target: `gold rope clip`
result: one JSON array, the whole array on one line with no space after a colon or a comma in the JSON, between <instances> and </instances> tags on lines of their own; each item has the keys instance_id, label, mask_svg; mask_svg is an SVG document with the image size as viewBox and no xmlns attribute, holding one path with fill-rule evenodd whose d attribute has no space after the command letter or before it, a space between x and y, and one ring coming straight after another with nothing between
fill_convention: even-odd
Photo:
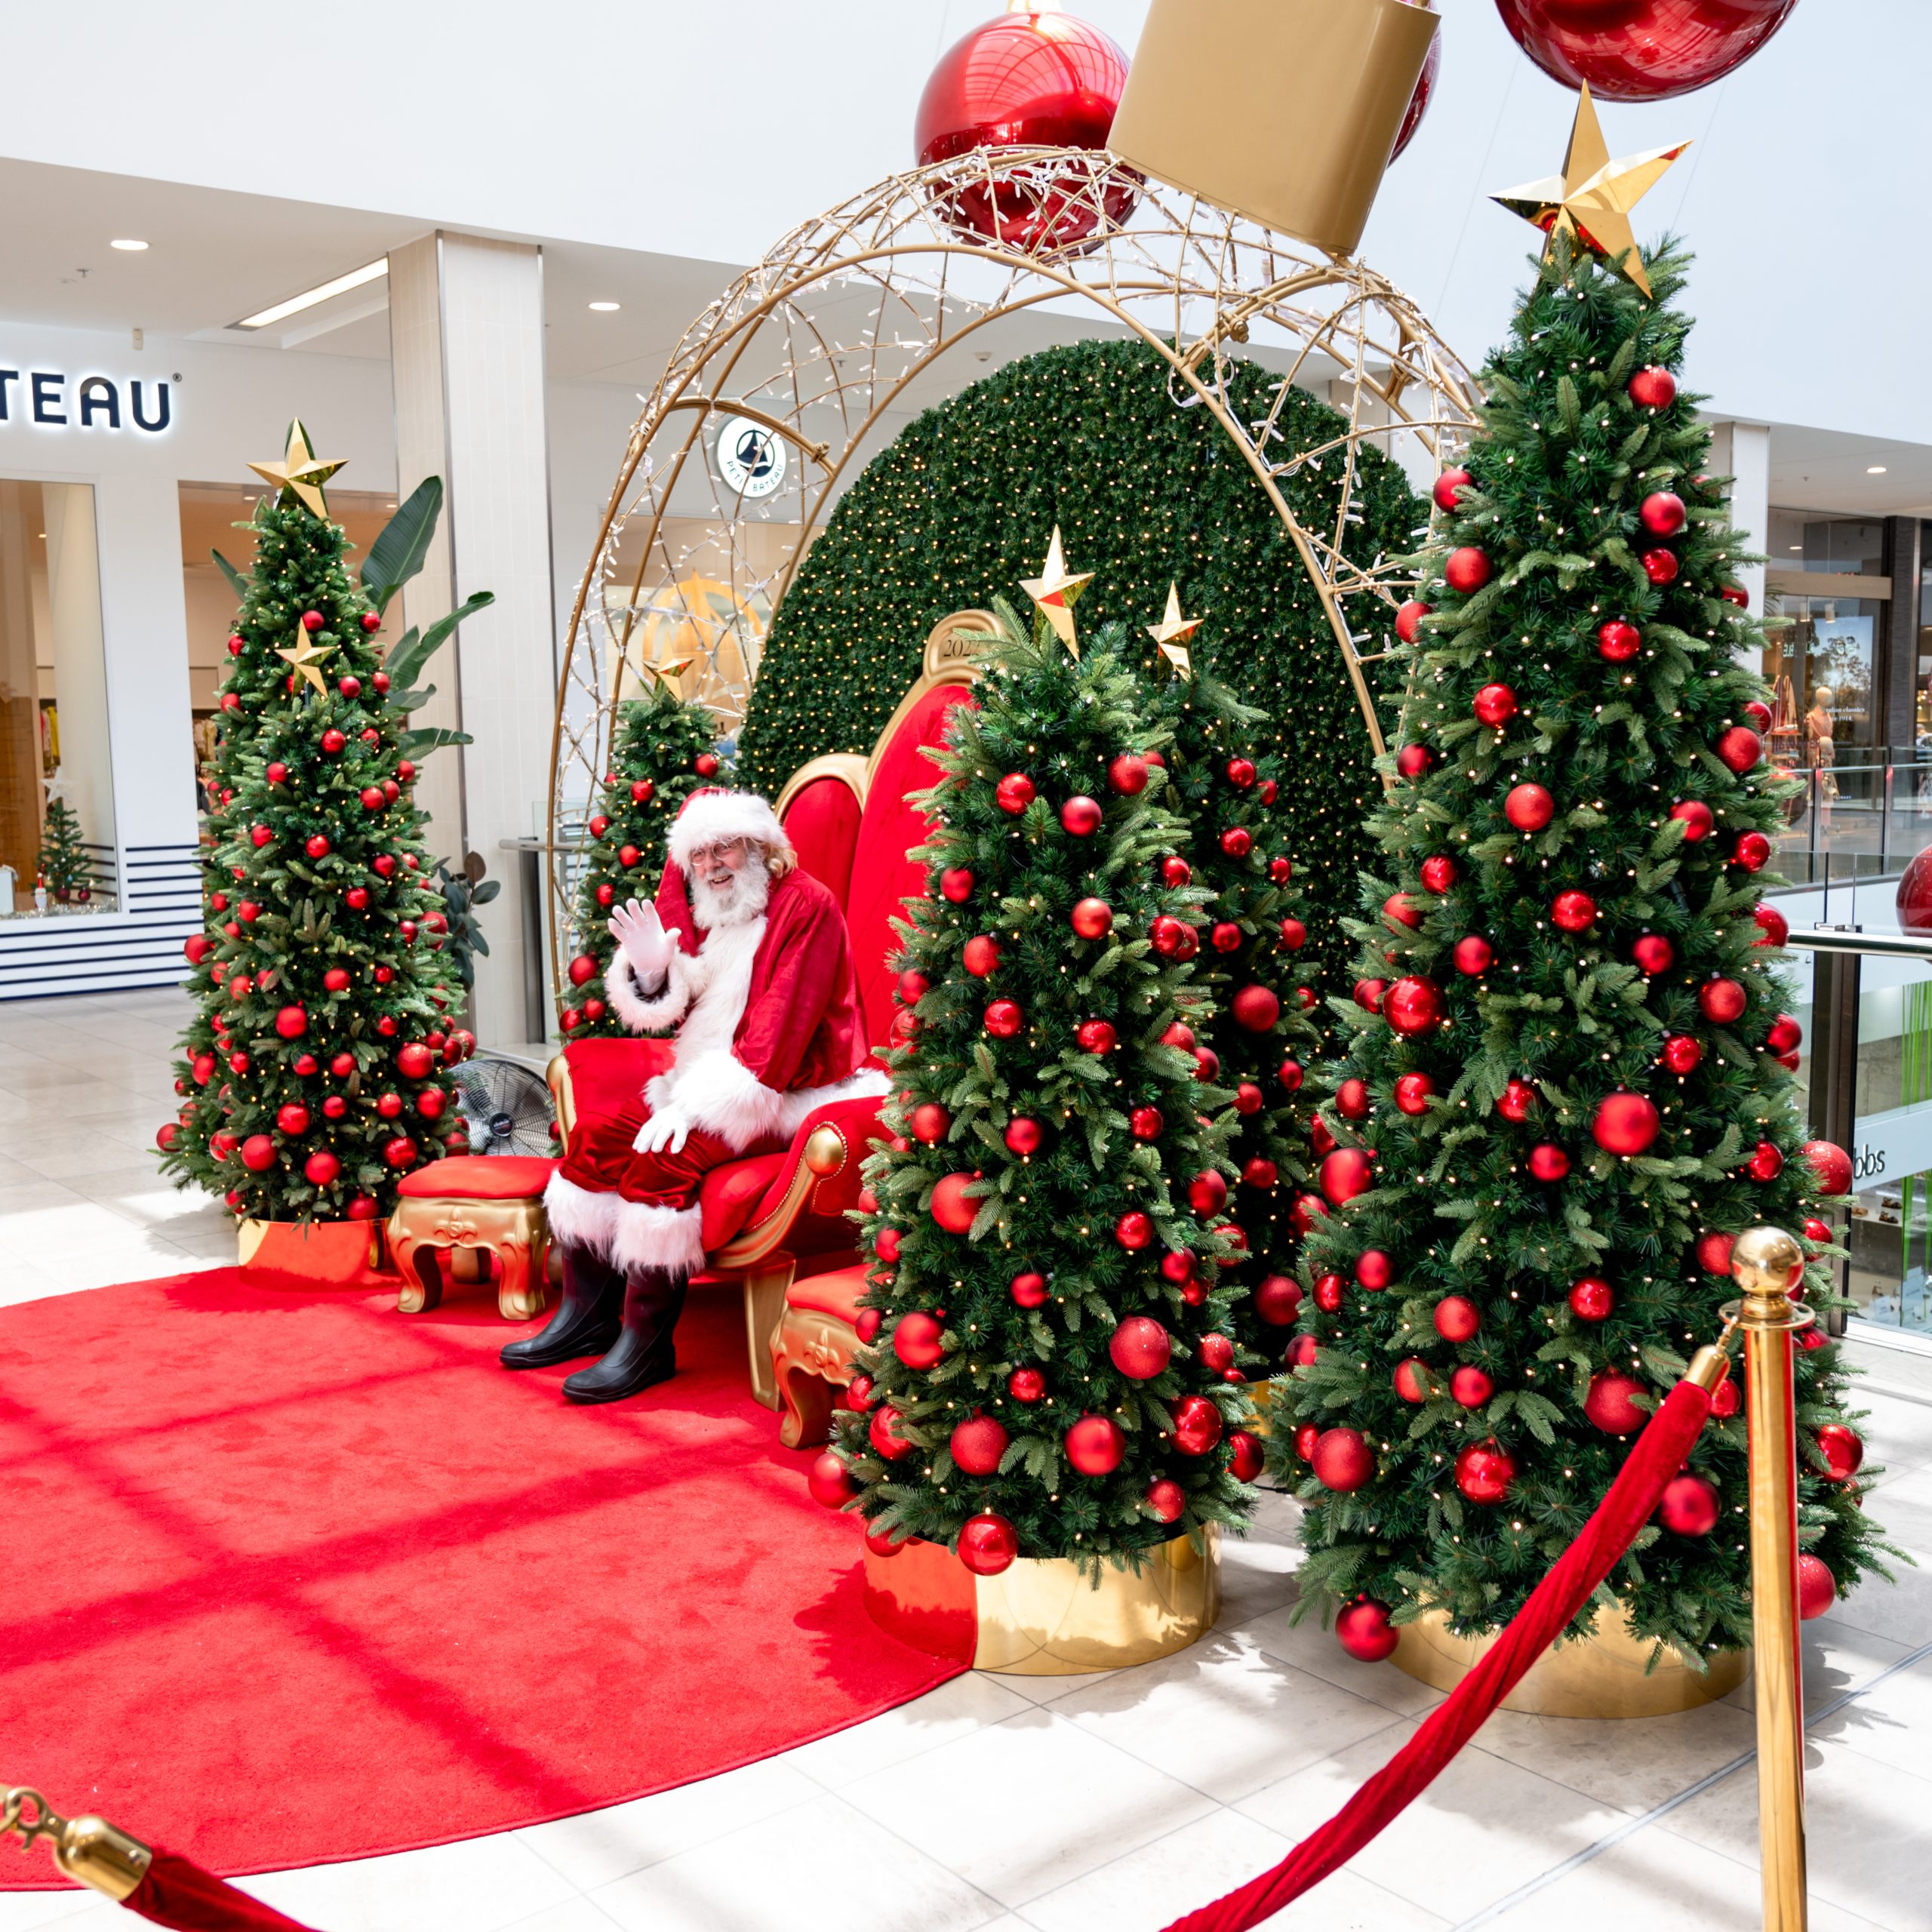
<instances>
[{"instance_id":1,"label":"gold rope clip","mask_svg":"<svg viewBox=\"0 0 1932 1932\"><path fill-rule=\"evenodd\" d=\"M138 1887L152 1863L152 1849L97 1816L67 1819L54 1811L42 1794L31 1787L11 1787L0 1798L0 1838L11 1832L18 1834L23 1847L42 1836L48 1839L57 1868L66 1875L119 1902L126 1900Z\"/></svg>"}]
</instances>

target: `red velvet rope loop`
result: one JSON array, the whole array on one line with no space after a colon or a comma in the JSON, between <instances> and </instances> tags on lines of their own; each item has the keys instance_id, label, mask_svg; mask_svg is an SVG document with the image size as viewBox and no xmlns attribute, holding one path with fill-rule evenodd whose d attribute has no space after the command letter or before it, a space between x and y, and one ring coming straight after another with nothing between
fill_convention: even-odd
<instances>
[{"instance_id":1,"label":"red velvet rope loop","mask_svg":"<svg viewBox=\"0 0 1932 1932\"><path fill-rule=\"evenodd\" d=\"M311 1932L306 1927L208 1872L189 1859L155 1847L148 1872L123 1903L126 1909L178 1932Z\"/></svg>"},{"instance_id":2,"label":"red velvet rope loop","mask_svg":"<svg viewBox=\"0 0 1932 1932\"><path fill-rule=\"evenodd\" d=\"M1702 1387L1685 1380L1672 1389L1637 1441L1601 1505L1494 1644L1408 1743L1325 1824L1300 1843L1278 1866L1219 1900L1174 1922L1166 1932L1246 1932L1281 1910L1355 1855L1420 1794L1475 1733L1584 1604L1646 1522L1699 1435L1709 1411L1710 1396Z\"/></svg>"}]
</instances>

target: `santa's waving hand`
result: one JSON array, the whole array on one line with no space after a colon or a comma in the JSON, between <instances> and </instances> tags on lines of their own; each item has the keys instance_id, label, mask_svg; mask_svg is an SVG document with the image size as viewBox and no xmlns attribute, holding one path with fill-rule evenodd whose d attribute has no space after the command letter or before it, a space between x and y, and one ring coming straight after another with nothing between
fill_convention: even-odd
<instances>
[{"instance_id":1,"label":"santa's waving hand","mask_svg":"<svg viewBox=\"0 0 1932 1932\"><path fill-rule=\"evenodd\" d=\"M565 1394L577 1402L614 1401L668 1377L675 1368L672 1338L690 1272L703 1265L697 1191L709 1169L749 1153L783 1147L809 1114L826 1102L886 1091L884 1073L863 1070L864 1037L844 916L829 890L801 870L771 805L758 795L713 788L693 795L672 829L667 864L654 907L632 901L614 912L609 927L619 949L605 976L611 1008L635 1032L675 1033L674 1063L624 1106L580 1118L545 1196L551 1231L563 1260L564 1292L555 1316L539 1335L503 1349L506 1367L531 1367L593 1354L604 1358L565 1380Z\"/></svg>"}]
</instances>

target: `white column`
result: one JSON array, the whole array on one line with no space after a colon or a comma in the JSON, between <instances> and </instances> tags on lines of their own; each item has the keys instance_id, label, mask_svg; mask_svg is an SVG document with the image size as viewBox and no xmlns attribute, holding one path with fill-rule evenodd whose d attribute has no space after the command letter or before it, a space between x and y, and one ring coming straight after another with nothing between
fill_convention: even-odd
<instances>
[{"instance_id":1,"label":"white column","mask_svg":"<svg viewBox=\"0 0 1932 1932\"><path fill-rule=\"evenodd\" d=\"M476 740L472 747L431 753L418 796L431 817L433 849L457 863L468 849L480 853L503 890L484 917L492 952L477 962L476 1028L485 1044L522 1043L528 1036L522 930L525 912L518 866L500 841L538 831L546 785L556 670L544 384L542 258L537 248L438 231L389 254L390 318L400 492L406 494L427 474L444 478L445 512L424 570L404 593L408 622L424 626L479 589L494 592L495 605L466 623L429 668L439 696L420 721L459 724Z\"/></svg>"},{"instance_id":2,"label":"white column","mask_svg":"<svg viewBox=\"0 0 1932 1932\"><path fill-rule=\"evenodd\" d=\"M89 485L48 483L41 485L45 523L50 640L60 734L60 770L85 841L99 845L116 846L106 668L94 491Z\"/></svg>"},{"instance_id":3,"label":"white column","mask_svg":"<svg viewBox=\"0 0 1932 1932\"><path fill-rule=\"evenodd\" d=\"M1764 552L1768 540L1770 431L1767 426L1740 423L1722 423L1714 426L1709 472L1715 475L1730 475L1730 504L1732 521L1746 551ZM1738 568L1735 580L1749 593L1750 614L1761 617L1764 611L1765 566L1761 564Z\"/></svg>"}]
</instances>

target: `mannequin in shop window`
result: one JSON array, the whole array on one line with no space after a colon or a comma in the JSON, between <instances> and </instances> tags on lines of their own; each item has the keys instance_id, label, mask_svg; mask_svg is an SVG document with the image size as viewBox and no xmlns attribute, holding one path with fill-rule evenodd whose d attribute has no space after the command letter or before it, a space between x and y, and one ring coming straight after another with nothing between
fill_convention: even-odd
<instances>
[{"instance_id":1,"label":"mannequin in shop window","mask_svg":"<svg viewBox=\"0 0 1932 1932\"><path fill-rule=\"evenodd\" d=\"M1834 720L1832 714L1836 694L1830 686L1815 687L1810 707L1803 721L1806 766L1818 774L1813 783L1817 805L1819 830L1823 832L1829 825L1831 802L1838 795L1832 768L1835 762Z\"/></svg>"}]
</instances>

